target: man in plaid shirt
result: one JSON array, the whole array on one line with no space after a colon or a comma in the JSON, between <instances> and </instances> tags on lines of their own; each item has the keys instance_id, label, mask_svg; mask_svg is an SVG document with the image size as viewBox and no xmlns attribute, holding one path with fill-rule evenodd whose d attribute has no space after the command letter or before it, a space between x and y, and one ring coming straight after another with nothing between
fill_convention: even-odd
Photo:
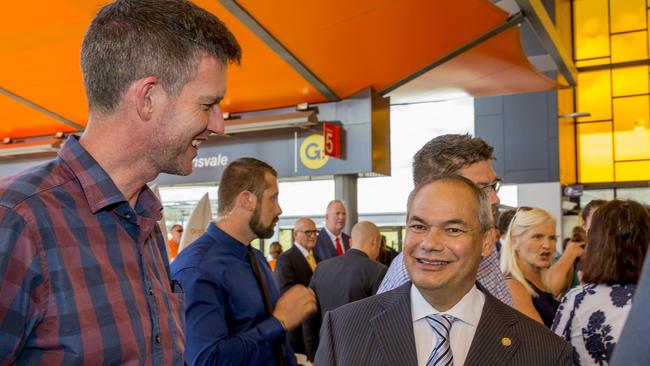
<instances>
[{"instance_id":1,"label":"man in plaid shirt","mask_svg":"<svg viewBox=\"0 0 650 366\"><path fill-rule=\"evenodd\" d=\"M162 365L182 364L184 348L184 310L182 289L170 282L167 254L159 226L162 206L145 184L162 173L188 175L198 146L211 132L223 133L224 125L219 105L226 91L226 69L231 62L239 62L241 49L224 24L211 14L185 0L122 0L104 6L93 20L84 38L81 53L82 72L89 105L88 126L81 137L69 136L54 160L0 181L0 364L43 365L119 364Z\"/></svg>"},{"instance_id":2,"label":"man in plaid shirt","mask_svg":"<svg viewBox=\"0 0 650 366\"><path fill-rule=\"evenodd\" d=\"M500 186L500 181L492 168L493 148L482 139L468 135L449 134L436 137L424 145L414 156L413 169L414 182L416 186L430 177L442 174L457 174L469 179L485 190L489 198L495 215L500 201L497 193ZM503 302L512 306L512 298L499 267L499 257L497 249L493 248L491 254L483 258L479 266L477 278L478 282L494 296ZM379 288L378 293L382 293L400 286L410 280L404 262L403 255L401 252L392 262Z\"/></svg>"}]
</instances>

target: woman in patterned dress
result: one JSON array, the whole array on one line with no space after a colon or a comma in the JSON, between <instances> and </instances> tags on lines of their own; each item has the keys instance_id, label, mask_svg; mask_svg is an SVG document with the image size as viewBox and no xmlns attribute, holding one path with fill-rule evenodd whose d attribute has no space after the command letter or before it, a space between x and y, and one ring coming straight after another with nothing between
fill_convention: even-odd
<instances>
[{"instance_id":1,"label":"woman in patterned dress","mask_svg":"<svg viewBox=\"0 0 650 366\"><path fill-rule=\"evenodd\" d=\"M588 235L586 251L583 257L582 285L567 292L558 310L552 328L554 332L572 343L574 365L607 365L619 337L632 304L632 300L641 271L650 240L650 215L647 209L637 202L613 200L601 207L595 212Z\"/></svg>"}]
</instances>

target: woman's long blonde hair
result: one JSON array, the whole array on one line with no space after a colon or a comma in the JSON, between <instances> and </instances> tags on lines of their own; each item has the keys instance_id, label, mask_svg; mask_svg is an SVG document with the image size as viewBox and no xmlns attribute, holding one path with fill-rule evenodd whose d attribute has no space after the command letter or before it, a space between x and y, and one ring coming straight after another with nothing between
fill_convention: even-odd
<instances>
[{"instance_id":1,"label":"woman's long blonde hair","mask_svg":"<svg viewBox=\"0 0 650 366\"><path fill-rule=\"evenodd\" d=\"M500 264L501 270L505 276L509 276L520 282L531 296L537 297L537 293L524 276L523 272L519 263L520 259L514 248L513 242L513 238L520 236L533 227L540 225L550 220L555 221L554 215L544 209L527 207L524 206L519 208L511 221L502 244Z\"/></svg>"}]
</instances>

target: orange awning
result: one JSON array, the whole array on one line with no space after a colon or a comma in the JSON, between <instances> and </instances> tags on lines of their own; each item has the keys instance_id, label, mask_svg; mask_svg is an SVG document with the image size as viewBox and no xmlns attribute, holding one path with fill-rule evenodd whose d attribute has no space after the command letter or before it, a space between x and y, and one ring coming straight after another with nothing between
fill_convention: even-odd
<instances>
[{"instance_id":1,"label":"orange awning","mask_svg":"<svg viewBox=\"0 0 650 366\"><path fill-rule=\"evenodd\" d=\"M230 67L228 94L222 104L224 111L240 112L289 106L304 102L314 103L344 99L369 86L380 92L390 92L393 98L411 100L420 98L437 90L454 90L477 96L545 90L554 87L554 83L539 73L529 64L521 47L517 27L510 28L411 80L412 75L506 22L509 15L486 0L317 0L300 2L284 0L269 1L249 0L231 1L197 0L196 3L215 14L226 23L243 47L242 65ZM86 126L87 110L79 64L80 45L85 31L94 14L106 1L61 0L48 2L27 0L3 4L0 20L0 137L23 138L79 130ZM275 43L267 41L269 34Z\"/></svg>"}]
</instances>

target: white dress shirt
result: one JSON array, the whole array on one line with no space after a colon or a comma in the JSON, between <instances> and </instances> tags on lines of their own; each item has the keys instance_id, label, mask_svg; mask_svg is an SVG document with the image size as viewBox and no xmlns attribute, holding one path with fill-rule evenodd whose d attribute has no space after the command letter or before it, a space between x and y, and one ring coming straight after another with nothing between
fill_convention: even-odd
<instances>
[{"instance_id":1,"label":"white dress shirt","mask_svg":"<svg viewBox=\"0 0 650 366\"><path fill-rule=\"evenodd\" d=\"M297 242L294 242L294 246L296 246L305 258L307 258L309 254L309 251Z\"/></svg>"},{"instance_id":2,"label":"white dress shirt","mask_svg":"<svg viewBox=\"0 0 650 366\"><path fill-rule=\"evenodd\" d=\"M451 315L458 319L452 325L449 336L454 365L463 365L464 363L477 328L485 301L485 295L474 286L455 306L445 312L437 311L427 302L416 287L412 285L410 290L411 310L418 365L425 365L438 340L433 330L425 318L429 315L438 313Z\"/></svg>"},{"instance_id":3,"label":"white dress shirt","mask_svg":"<svg viewBox=\"0 0 650 366\"><path fill-rule=\"evenodd\" d=\"M336 238L339 238L341 246L342 252L343 253L347 252L346 251L344 243L343 244L343 239L341 234L338 236L335 235L328 230L326 226L324 228L326 233L327 233L335 249L336 249Z\"/></svg>"}]
</instances>

